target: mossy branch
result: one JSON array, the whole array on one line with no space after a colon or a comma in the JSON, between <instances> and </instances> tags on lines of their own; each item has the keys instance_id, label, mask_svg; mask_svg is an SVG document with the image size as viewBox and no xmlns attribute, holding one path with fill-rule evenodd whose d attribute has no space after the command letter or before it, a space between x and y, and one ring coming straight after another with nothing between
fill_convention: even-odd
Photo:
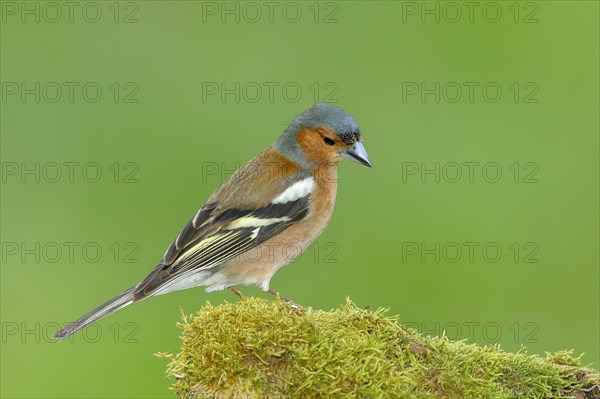
<instances>
[{"instance_id":1,"label":"mossy branch","mask_svg":"<svg viewBox=\"0 0 600 399\"><path fill-rule=\"evenodd\" d=\"M207 304L194 315L184 316L181 324L183 344L179 355L159 354L171 358L167 374L175 379L173 388L181 398L513 398L572 398L583 399L600 398L600 381L596 372L582 367L578 359L571 357L568 351L545 356L527 355L523 349L517 353L507 353L494 346L483 346L451 341L445 337L428 337L400 324L396 317L387 317L382 309L373 311L357 308L350 300L340 309L324 311L296 307L280 300L274 301L252 298L246 298L238 302L214 306Z\"/></svg>"}]
</instances>

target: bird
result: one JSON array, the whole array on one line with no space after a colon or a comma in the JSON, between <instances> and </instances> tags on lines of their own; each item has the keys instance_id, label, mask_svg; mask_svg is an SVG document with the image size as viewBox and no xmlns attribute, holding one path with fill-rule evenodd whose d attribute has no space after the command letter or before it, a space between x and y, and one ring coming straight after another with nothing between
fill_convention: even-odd
<instances>
[{"instance_id":1,"label":"bird","mask_svg":"<svg viewBox=\"0 0 600 399\"><path fill-rule=\"evenodd\" d=\"M91 324L129 305L150 297L196 287L204 287L207 292L228 289L241 296L237 286L255 285L272 295L280 294L270 289L270 280L278 270L293 260L289 255L289 248L299 255L320 235L330 221L335 204L338 181L338 164L344 158L369 167L374 167L364 147L359 126L354 117L341 108L329 103L317 103L293 119L275 142L239 169L220 185L183 228L168 248L160 261L144 280L56 332L52 338L62 340Z\"/></svg>"}]
</instances>

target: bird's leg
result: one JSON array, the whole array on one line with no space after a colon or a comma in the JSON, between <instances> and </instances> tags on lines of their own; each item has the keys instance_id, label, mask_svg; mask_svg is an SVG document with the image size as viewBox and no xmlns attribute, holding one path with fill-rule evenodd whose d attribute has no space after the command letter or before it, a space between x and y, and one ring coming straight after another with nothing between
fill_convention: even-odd
<instances>
[{"instance_id":1,"label":"bird's leg","mask_svg":"<svg viewBox=\"0 0 600 399\"><path fill-rule=\"evenodd\" d=\"M270 289L267 291L266 292L276 297L278 297L287 302L293 303L295 302L291 299L273 290Z\"/></svg>"},{"instance_id":2,"label":"bird's leg","mask_svg":"<svg viewBox=\"0 0 600 399\"><path fill-rule=\"evenodd\" d=\"M240 298L243 299L244 297L243 293L234 286L230 287L228 287L228 289Z\"/></svg>"}]
</instances>

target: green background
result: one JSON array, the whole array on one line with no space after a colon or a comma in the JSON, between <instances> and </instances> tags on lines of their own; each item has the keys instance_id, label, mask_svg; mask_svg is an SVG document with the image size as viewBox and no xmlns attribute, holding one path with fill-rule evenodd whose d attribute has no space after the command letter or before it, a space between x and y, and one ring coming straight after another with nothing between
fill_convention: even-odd
<instances>
[{"instance_id":1,"label":"green background","mask_svg":"<svg viewBox=\"0 0 600 399\"><path fill-rule=\"evenodd\" d=\"M115 2L97 1L103 14L96 24L81 17L86 2L77 3L72 23L66 14L53 23L54 10L40 8L40 17L13 15L13 6L34 8L36 2L2 2L1 46L2 241L3 244L1 396L7 398L173 398L164 376L166 361L153 357L154 351L178 351L180 306L190 314L208 300L216 304L237 299L230 292L207 294L200 288L151 299L114 314L86 335L77 334L71 342L54 343L49 338L58 323L65 324L141 280L162 256L170 242L226 175L274 141L290 119L316 101L335 101L357 118L375 169L344 162L333 221L310 251L276 275L271 286L303 305L329 310L350 297L360 306L387 306L404 321L430 334L442 334L482 344L498 342L506 350L517 350L522 343L533 353L572 348L585 362L599 368L599 269L598 269L598 3L594 1L540 1L520 4L516 23L514 2L477 3L471 22L463 6L463 14L455 23L455 11L444 3L427 2L429 8L439 7L439 22L426 13L422 22L423 2L372 1L296 2L303 16L293 24L295 8L278 2L271 23L265 4L256 2L264 14L254 24L255 10L234 1L227 6L243 14L219 16L202 12L223 3L143 1L116 4L120 12L115 23ZM96 184L85 181L79 167L70 183L65 166L57 182L52 181L52 163L98 163L103 177ZM249 85L237 103L234 95L207 95L203 88L223 82L230 88L253 81L265 89L259 98ZM65 90L57 102L48 82L79 82L71 103ZM439 103L433 94L408 96L405 88L440 83ZM80 88L90 81L103 88L101 98L95 103L85 100ZM466 91L453 103L455 83L478 82L471 102ZM40 82L40 100L37 104L33 93L24 98L10 90L24 82L30 89ZM444 172L437 183L433 175L403 175L407 167L434 168ZM85 259L80 248L97 244L104 252L96 263ZM441 258L406 252L413 244L440 249ZM38 183L33 175L8 174L9 167L44 168ZM494 103L480 91L485 84L502 87L502 97ZM502 249L502 257L493 263L481 249L488 242ZM500 167L502 178L493 184L494 170L482 177L482 164ZM463 242L479 243L471 263ZM63 243L78 242L71 263ZM34 248L33 253L13 255L14 245ZM462 166L462 178L452 183L454 162ZM470 183L465 162L479 162ZM263 82L278 85L271 100ZM64 248L56 261L52 242ZM132 247L137 263L124 262ZM497 7L502 13L499 22L491 22ZM465 251L454 263L457 244ZM118 183L110 166L118 162ZM245 288L247 294L262 295L256 288ZM296 102L293 86L303 90ZM115 81L121 90L115 102ZM521 172L515 182L514 163ZM116 260L113 243L121 248Z\"/></svg>"}]
</instances>

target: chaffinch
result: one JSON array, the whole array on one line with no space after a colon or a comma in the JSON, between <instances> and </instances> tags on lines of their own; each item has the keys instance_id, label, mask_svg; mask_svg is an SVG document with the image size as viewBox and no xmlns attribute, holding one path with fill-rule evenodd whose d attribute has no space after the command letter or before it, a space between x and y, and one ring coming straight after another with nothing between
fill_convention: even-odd
<instances>
[{"instance_id":1,"label":"chaffinch","mask_svg":"<svg viewBox=\"0 0 600 399\"><path fill-rule=\"evenodd\" d=\"M309 246L325 228L331 217L336 196L338 164L342 157L373 167L364 147L358 124L349 113L331 104L319 103L297 116L289 125L274 144L266 149L238 170L217 189L177 236L158 264L144 280L60 330L53 337L61 340L81 329L129 305L149 297L203 285L207 292L229 289L239 294L235 286L254 284L266 292L277 295L269 286L270 280L279 269L293 260L290 251L297 256Z\"/></svg>"}]
</instances>

